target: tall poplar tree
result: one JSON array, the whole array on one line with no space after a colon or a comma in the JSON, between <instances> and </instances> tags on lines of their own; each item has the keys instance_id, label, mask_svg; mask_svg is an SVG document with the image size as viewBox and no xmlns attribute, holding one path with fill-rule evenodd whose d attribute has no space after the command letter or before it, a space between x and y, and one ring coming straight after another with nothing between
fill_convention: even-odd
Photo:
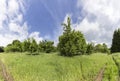
<instances>
[{"instance_id":1,"label":"tall poplar tree","mask_svg":"<svg viewBox=\"0 0 120 81\"><path fill-rule=\"evenodd\" d=\"M120 29L116 29L118 30L115 30L113 36L111 49L111 53L120 52Z\"/></svg>"}]
</instances>

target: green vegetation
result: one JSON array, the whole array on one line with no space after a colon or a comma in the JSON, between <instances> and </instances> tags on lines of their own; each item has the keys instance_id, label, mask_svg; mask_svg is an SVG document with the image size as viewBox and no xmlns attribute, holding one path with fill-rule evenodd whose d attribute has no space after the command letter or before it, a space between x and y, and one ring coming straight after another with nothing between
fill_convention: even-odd
<instances>
[{"instance_id":1,"label":"green vegetation","mask_svg":"<svg viewBox=\"0 0 120 81\"><path fill-rule=\"evenodd\" d=\"M2 76L2 68L0 66L0 81L4 81L4 80Z\"/></svg>"},{"instance_id":2,"label":"green vegetation","mask_svg":"<svg viewBox=\"0 0 120 81\"><path fill-rule=\"evenodd\" d=\"M113 59L118 69L119 81L120 79L120 57L119 53L115 53L113 56Z\"/></svg>"},{"instance_id":3,"label":"green vegetation","mask_svg":"<svg viewBox=\"0 0 120 81\"><path fill-rule=\"evenodd\" d=\"M0 48L1 52L4 51L5 49L5 52L28 52L32 55L33 54L39 54L39 52L44 52L49 53L55 51L56 51L56 50L53 44L54 44L54 42L45 40L44 42L44 40L39 42L39 44L37 44L36 40L32 38L28 38L28 39L22 42L18 41L20 40L15 40L11 43L13 44L8 44L4 49L3 51L3 48L2 47Z\"/></svg>"},{"instance_id":4,"label":"green vegetation","mask_svg":"<svg viewBox=\"0 0 120 81\"><path fill-rule=\"evenodd\" d=\"M53 46L54 42L50 41L45 41L47 40L40 42L38 46L39 52L44 52L48 53L53 52L55 51L55 47Z\"/></svg>"},{"instance_id":5,"label":"green vegetation","mask_svg":"<svg viewBox=\"0 0 120 81\"><path fill-rule=\"evenodd\" d=\"M81 55L86 53L86 43L85 39L83 35L80 31L71 30L71 20L68 16L67 24L63 23L64 29L63 36L62 34L59 38L58 50L59 48L60 55L68 56Z\"/></svg>"},{"instance_id":6,"label":"green vegetation","mask_svg":"<svg viewBox=\"0 0 120 81\"><path fill-rule=\"evenodd\" d=\"M15 80L16 81L52 81L94 81L100 70L107 62L107 67L105 71L104 81L106 81L106 78L108 78L108 75L112 76L110 81L116 81L117 73L118 72L116 67L110 55L102 54L98 53L89 55L76 56L72 57L66 57L60 56L56 53L48 54L42 53L39 55L34 56L28 55L27 55L24 53L13 53L15 54L9 53L2 53L1 55L0 53L0 58L6 66L8 70L13 76ZM111 75L111 73L109 71L115 72ZM109 67L113 67L111 68L109 70Z\"/></svg>"},{"instance_id":7,"label":"green vegetation","mask_svg":"<svg viewBox=\"0 0 120 81\"><path fill-rule=\"evenodd\" d=\"M87 44L87 48L86 52L88 55L93 53L94 51L94 44L93 43L89 43Z\"/></svg>"},{"instance_id":8,"label":"green vegetation","mask_svg":"<svg viewBox=\"0 0 120 81\"><path fill-rule=\"evenodd\" d=\"M30 50L31 54L35 52L37 52L38 45L37 44L36 40L32 38L30 41L30 43L31 43L29 47L29 52Z\"/></svg>"},{"instance_id":9,"label":"green vegetation","mask_svg":"<svg viewBox=\"0 0 120 81\"><path fill-rule=\"evenodd\" d=\"M112 56L109 56L108 60L107 58L108 62L107 61L106 66L103 76L103 80L101 81L118 81L118 77L119 77L118 71L119 71L113 59L112 60Z\"/></svg>"},{"instance_id":10,"label":"green vegetation","mask_svg":"<svg viewBox=\"0 0 120 81\"><path fill-rule=\"evenodd\" d=\"M120 52L120 29L116 29L118 30L115 30L113 36L111 49L111 53L113 53Z\"/></svg>"},{"instance_id":11,"label":"green vegetation","mask_svg":"<svg viewBox=\"0 0 120 81\"><path fill-rule=\"evenodd\" d=\"M4 47L0 47L0 52L4 52Z\"/></svg>"},{"instance_id":12,"label":"green vegetation","mask_svg":"<svg viewBox=\"0 0 120 81\"><path fill-rule=\"evenodd\" d=\"M94 45L94 43L89 43L87 44L83 34L79 31L72 30L71 24L71 20L68 16L67 23L68 24L64 23L62 24L63 28L63 33L59 38L59 42L56 48L54 45L54 43L55 42L46 40L40 41L38 44L34 38L29 38L25 40L22 42L18 40L13 40L13 42L12 43L7 45L4 49L0 47L1 51L10 52L29 52L31 56L32 55L36 55L40 53L40 52L44 52L47 53L59 51L60 55L64 56L68 56L83 55L87 54L89 55L93 53L111 53L108 51L110 51L105 43L101 44Z\"/></svg>"},{"instance_id":13,"label":"green vegetation","mask_svg":"<svg viewBox=\"0 0 120 81\"><path fill-rule=\"evenodd\" d=\"M98 52L105 53L109 54L110 52L106 44L104 43L102 44L97 44L94 48L94 52Z\"/></svg>"},{"instance_id":14,"label":"green vegetation","mask_svg":"<svg viewBox=\"0 0 120 81\"><path fill-rule=\"evenodd\" d=\"M5 49L6 52L21 52L22 50L21 42L19 40L15 40L11 43L13 44L8 44L6 48Z\"/></svg>"},{"instance_id":15,"label":"green vegetation","mask_svg":"<svg viewBox=\"0 0 120 81\"><path fill-rule=\"evenodd\" d=\"M105 43L101 44L94 45L94 43L88 43L87 46L87 51L86 52L88 55L94 53L105 53L110 54L110 51Z\"/></svg>"},{"instance_id":16,"label":"green vegetation","mask_svg":"<svg viewBox=\"0 0 120 81\"><path fill-rule=\"evenodd\" d=\"M120 52L120 29L114 31L113 40L111 49L108 49L107 45L104 43L102 44L86 43L86 39L85 39L83 34L79 31L72 30L71 25L71 20L68 16L67 24L63 23L62 25L64 28L63 33L59 38L59 42L56 48L53 41L44 40L37 43L35 39L33 38L29 38L25 40L22 42L18 40L14 40L11 44L9 44L5 47L0 47L0 52L5 52L0 54L0 58L2 62L6 65L7 70L13 77L15 81L95 81L97 77L99 74L103 75L102 80L103 81L120 81L120 57L119 53L117 54L110 55L110 50L112 52L111 53ZM2 72L2 68L0 66L0 72ZM3 81L2 77L0 77L0 80ZM69 57L64 57L64 56L68 56Z\"/></svg>"}]
</instances>

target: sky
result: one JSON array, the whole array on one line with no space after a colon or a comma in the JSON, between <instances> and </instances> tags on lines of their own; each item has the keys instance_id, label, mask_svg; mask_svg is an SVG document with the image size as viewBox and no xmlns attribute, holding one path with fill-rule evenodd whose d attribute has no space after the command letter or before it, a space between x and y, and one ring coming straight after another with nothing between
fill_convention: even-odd
<instances>
[{"instance_id":1,"label":"sky","mask_svg":"<svg viewBox=\"0 0 120 81\"><path fill-rule=\"evenodd\" d=\"M19 39L17 40L23 41L28 38L31 37L35 38L37 42L44 40L51 40L55 42L56 45L58 42L58 38L62 33L63 32L62 28L61 23L66 23L67 18L68 16L71 17L72 21L72 29L74 29L77 31L81 31L84 35L86 39L87 42L101 43L105 43L109 46L111 45L112 39L113 34L114 30L120 27L120 4L119 6L120 0L51 0L53 1L49 0L0 0L0 46L5 46L10 43L14 40Z\"/></svg>"}]
</instances>

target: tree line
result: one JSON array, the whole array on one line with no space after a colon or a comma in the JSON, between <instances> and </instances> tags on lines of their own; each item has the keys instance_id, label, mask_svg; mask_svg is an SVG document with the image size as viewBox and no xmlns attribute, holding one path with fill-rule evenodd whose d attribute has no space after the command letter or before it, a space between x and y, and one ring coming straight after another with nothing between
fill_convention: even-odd
<instances>
[{"instance_id":1,"label":"tree line","mask_svg":"<svg viewBox=\"0 0 120 81\"><path fill-rule=\"evenodd\" d=\"M62 34L59 38L58 49L61 55L67 56L82 55L86 54L88 55L93 53L96 52L109 53L109 50L106 44L105 43L101 44L94 45L94 43L88 43L87 45L86 40L84 36L80 31L76 31L71 29L71 20L68 16L67 23L68 24L64 23L62 25L64 30L63 35Z\"/></svg>"},{"instance_id":2,"label":"tree line","mask_svg":"<svg viewBox=\"0 0 120 81\"><path fill-rule=\"evenodd\" d=\"M40 52L44 52L48 53L56 51L56 47L54 45L53 46L54 42L45 40L44 41L40 41L38 45L36 41L34 38L29 38L24 41L22 42L18 41L20 40L15 40L10 44L7 45L4 49L5 52L29 52L31 54L38 54Z\"/></svg>"},{"instance_id":3,"label":"tree line","mask_svg":"<svg viewBox=\"0 0 120 81\"><path fill-rule=\"evenodd\" d=\"M35 54L41 52L45 52L47 53L54 52L58 51L60 55L65 56L66 56L84 55L85 54L90 55L90 54L98 52L107 53L109 54L110 53L120 52L120 29L116 30L115 31L113 35L112 45L109 49L105 43L101 44L94 45L96 44L92 43L86 43L86 40L83 34L81 33L83 32L73 30L71 26L71 20L68 16L67 23L66 25L66 23L62 23L63 29L63 33L59 38L59 42L57 46L54 46L54 43L55 42L46 40L40 41L38 44L34 38L29 38L25 40L22 42L18 40L14 40L11 44L9 44L5 47L0 47L0 52L29 52L31 54Z\"/></svg>"}]
</instances>

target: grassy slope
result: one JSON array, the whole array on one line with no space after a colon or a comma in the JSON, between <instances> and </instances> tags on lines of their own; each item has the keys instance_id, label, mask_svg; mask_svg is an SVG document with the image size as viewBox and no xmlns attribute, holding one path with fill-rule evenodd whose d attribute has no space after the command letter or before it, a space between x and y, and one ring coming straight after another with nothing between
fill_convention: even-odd
<instances>
[{"instance_id":1,"label":"grassy slope","mask_svg":"<svg viewBox=\"0 0 120 81\"><path fill-rule=\"evenodd\" d=\"M101 81L118 81L118 75L119 77L118 73L118 69L115 63L112 58L112 55L110 55L108 59L108 61L106 65L106 68L104 72L103 80Z\"/></svg>"},{"instance_id":2,"label":"grassy slope","mask_svg":"<svg viewBox=\"0 0 120 81\"><path fill-rule=\"evenodd\" d=\"M2 77L2 68L0 66L0 81L4 81L4 79Z\"/></svg>"},{"instance_id":3,"label":"grassy slope","mask_svg":"<svg viewBox=\"0 0 120 81\"><path fill-rule=\"evenodd\" d=\"M120 79L120 53L116 53L112 55L115 63L116 63L116 65L118 69L119 81Z\"/></svg>"},{"instance_id":4,"label":"grassy slope","mask_svg":"<svg viewBox=\"0 0 120 81\"><path fill-rule=\"evenodd\" d=\"M15 54L10 53L12 54L1 54L0 57L1 59L5 64L10 72L13 76L15 80L16 81L93 81L101 68L103 67L105 63L111 63L111 56L109 56L105 54L93 54L89 56L85 55L81 56L76 56L71 58L69 57L65 57L59 56L56 54L47 54L41 53L41 55L38 55L34 56L17 53ZM107 81L106 77L103 78L105 78L104 81ZM115 78L114 81L115 81L116 78L114 77L111 78ZM105 72L108 73L108 71Z\"/></svg>"}]
</instances>

